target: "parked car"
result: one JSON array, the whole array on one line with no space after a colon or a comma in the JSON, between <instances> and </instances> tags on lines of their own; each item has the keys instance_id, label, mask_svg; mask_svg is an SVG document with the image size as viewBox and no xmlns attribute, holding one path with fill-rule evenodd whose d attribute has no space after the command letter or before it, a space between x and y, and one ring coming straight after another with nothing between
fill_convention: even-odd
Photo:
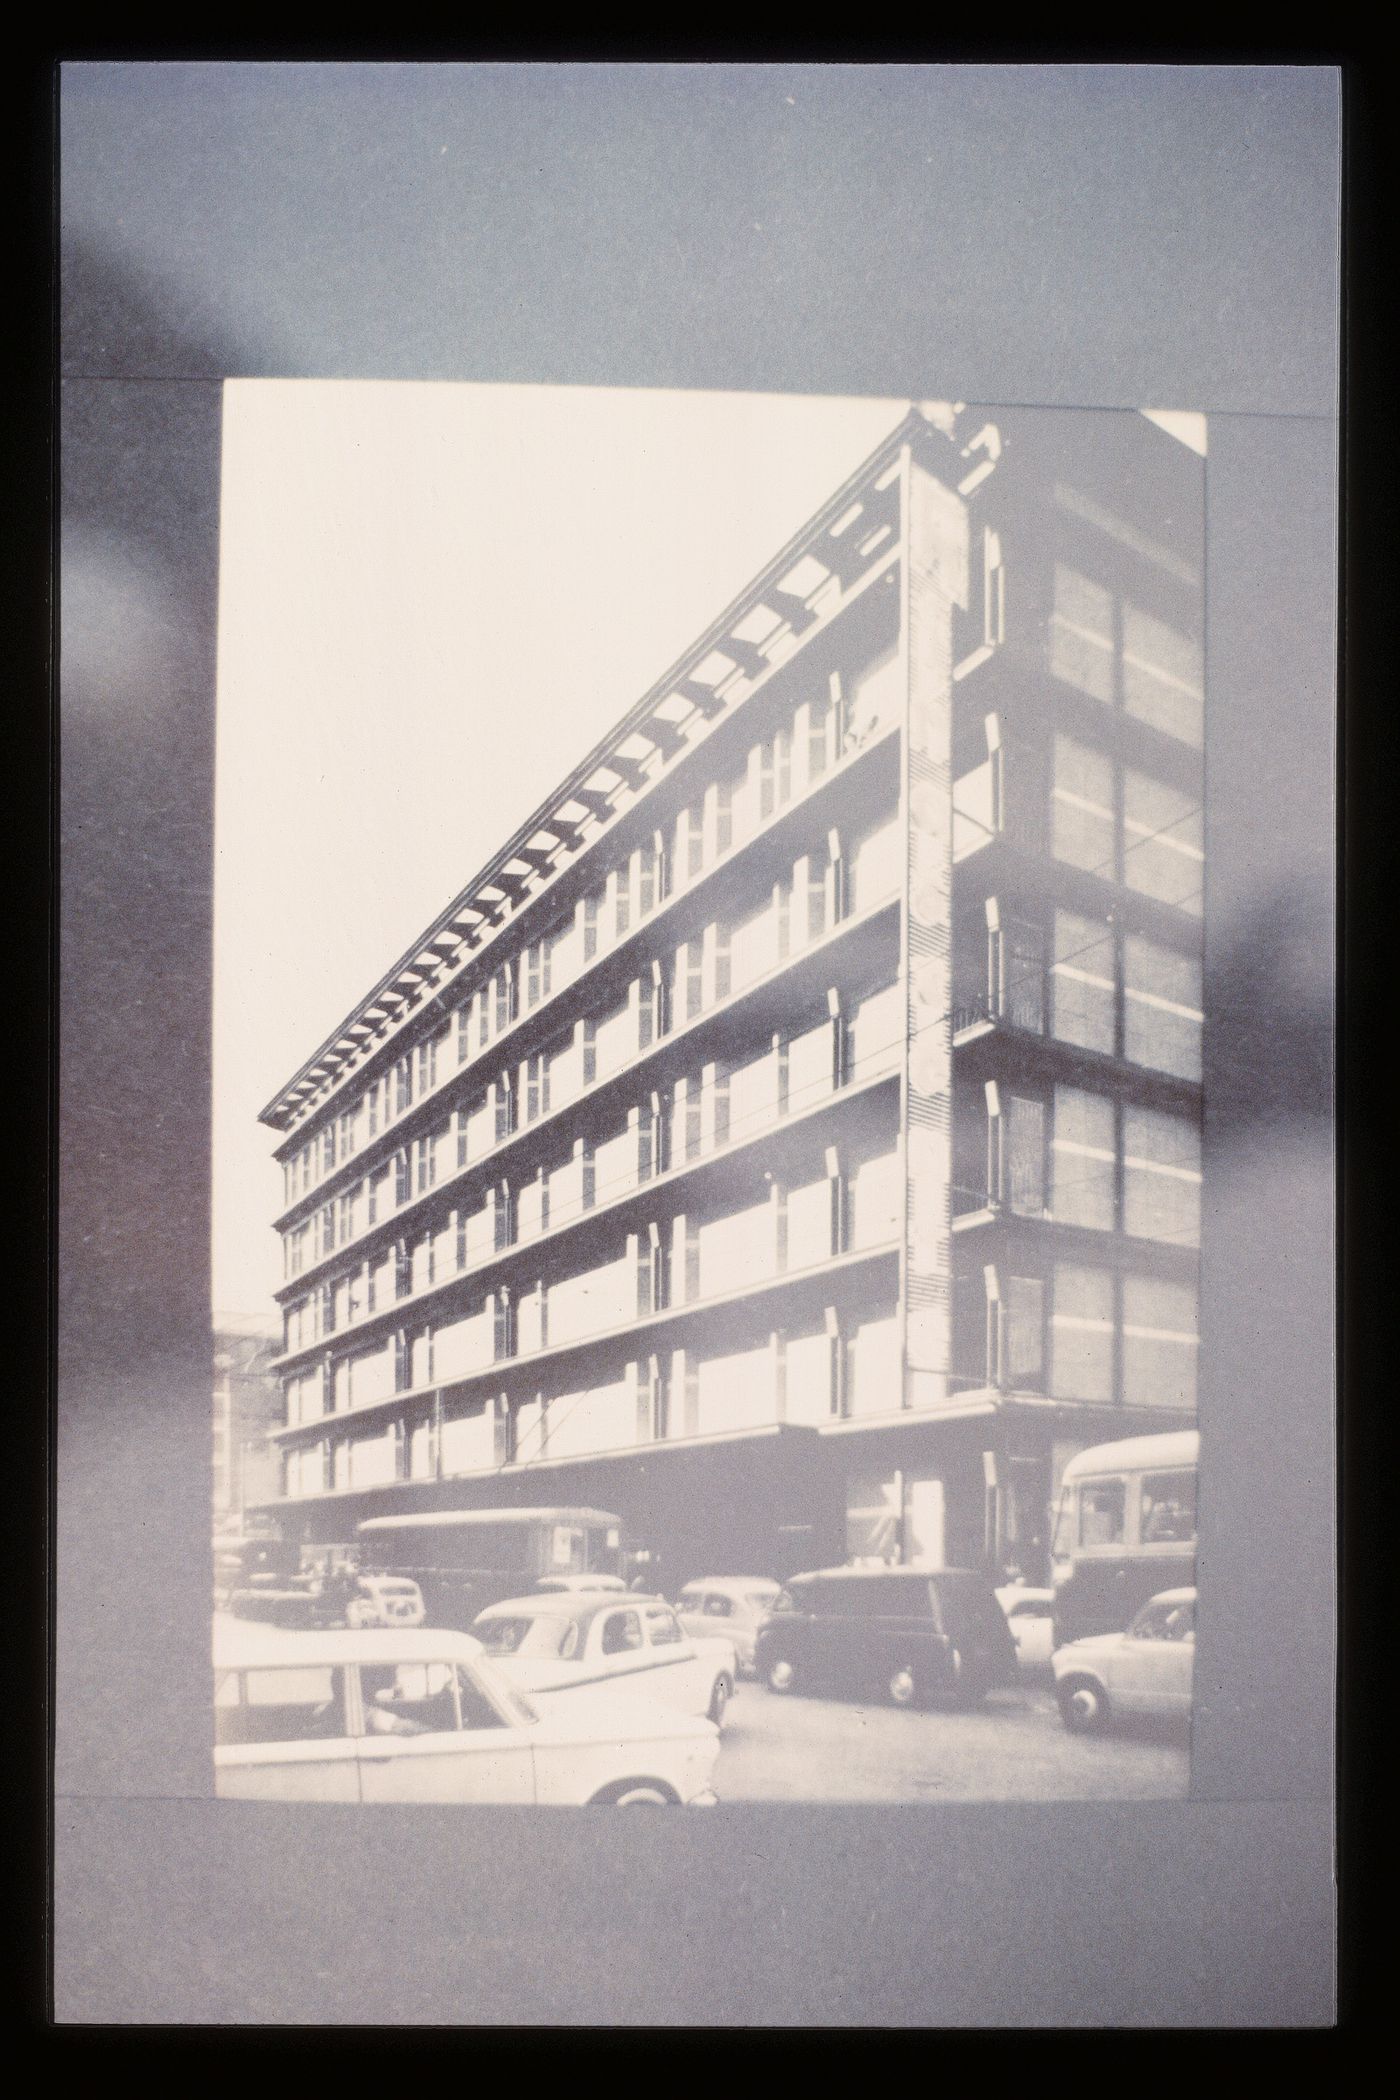
<instances>
[{"instance_id":1,"label":"parked car","mask_svg":"<svg viewBox=\"0 0 1400 2100\"><path fill-rule=\"evenodd\" d=\"M289 1628L310 1629L335 1627L366 1628L392 1625L421 1626L426 1615L423 1598L417 1583L409 1579L372 1573L339 1572L329 1575L311 1573L296 1577L258 1579L232 1594L228 1607L235 1617Z\"/></svg>"},{"instance_id":2,"label":"parked car","mask_svg":"<svg viewBox=\"0 0 1400 2100\"><path fill-rule=\"evenodd\" d=\"M602 1682L651 1696L686 1713L705 1716L719 1726L734 1688L736 1669L734 1646L727 1638L696 1639L684 1633L674 1612L660 1597L625 1595L531 1595L494 1604L478 1616L470 1630L505 1675L533 1696L570 1692Z\"/></svg>"},{"instance_id":3,"label":"parked car","mask_svg":"<svg viewBox=\"0 0 1400 2100\"><path fill-rule=\"evenodd\" d=\"M1125 1632L1084 1637L1056 1649L1052 1659L1058 1702L1066 1728L1085 1734L1105 1729L1116 1715L1190 1716L1194 1651L1196 1589L1184 1587L1158 1593L1138 1612Z\"/></svg>"},{"instance_id":4,"label":"parked car","mask_svg":"<svg viewBox=\"0 0 1400 2100\"><path fill-rule=\"evenodd\" d=\"M802 1575L787 1582L757 1634L757 1672L776 1694L817 1687L884 1695L897 1706L975 1704L992 1688L1016 1680L1016 1650L989 1578L972 1571L906 1567L876 1570L839 1568Z\"/></svg>"},{"instance_id":5,"label":"parked car","mask_svg":"<svg viewBox=\"0 0 1400 2100\"><path fill-rule=\"evenodd\" d=\"M422 1594L417 1582L407 1578L371 1573L355 1576L353 1591L344 1604L344 1624L354 1629L394 1626L422 1626L426 1615Z\"/></svg>"},{"instance_id":6,"label":"parked car","mask_svg":"<svg viewBox=\"0 0 1400 2100\"><path fill-rule=\"evenodd\" d=\"M1021 1668L1041 1672L1049 1668L1054 1645L1053 1619L1054 1611L1054 1590L1016 1583L997 1588L996 1595L1006 1617Z\"/></svg>"},{"instance_id":7,"label":"parked car","mask_svg":"<svg viewBox=\"0 0 1400 2100\"><path fill-rule=\"evenodd\" d=\"M710 1804L720 1731L709 1721L604 1685L540 1707L519 1691L466 1634L418 1628L298 1632L236 1624L216 1631L214 1653L216 1795L225 1799L581 1805Z\"/></svg>"},{"instance_id":8,"label":"parked car","mask_svg":"<svg viewBox=\"0 0 1400 2100\"><path fill-rule=\"evenodd\" d=\"M617 1594L626 1592L627 1586L621 1577L609 1574L543 1576L534 1583L534 1594Z\"/></svg>"},{"instance_id":9,"label":"parked car","mask_svg":"<svg viewBox=\"0 0 1400 2100\"><path fill-rule=\"evenodd\" d=\"M772 1579L743 1577L708 1577L688 1583L676 1599L675 1612L686 1635L701 1639L718 1633L733 1642L739 1674L754 1676L757 1627L772 1608L782 1586Z\"/></svg>"}]
</instances>

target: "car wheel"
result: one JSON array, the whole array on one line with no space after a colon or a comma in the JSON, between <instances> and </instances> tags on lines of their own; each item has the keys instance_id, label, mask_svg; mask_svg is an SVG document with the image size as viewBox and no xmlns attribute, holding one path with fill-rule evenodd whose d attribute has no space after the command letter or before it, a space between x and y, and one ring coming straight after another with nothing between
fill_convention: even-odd
<instances>
[{"instance_id":1,"label":"car wheel","mask_svg":"<svg viewBox=\"0 0 1400 2100\"><path fill-rule=\"evenodd\" d=\"M664 1782L640 1779L615 1784L596 1795L589 1805L615 1806L679 1806L679 1797Z\"/></svg>"},{"instance_id":2,"label":"car wheel","mask_svg":"<svg viewBox=\"0 0 1400 2100\"><path fill-rule=\"evenodd\" d=\"M1062 1719L1066 1728L1075 1733L1094 1733L1106 1728L1109 1716L1109 1702L1102 1688L1090 1678L1075 1678L1060 1684L1057 1695Z\"/></svg>"},{"instance_id":3,"label":"car wheel","mask_svg":"<svg viewBox=\"0 0 1400 2100\"><path fill-rule=\"evenodd\" d=\"M887 1679L886 1688L888 1697L893 1706L909 1708L917 1705L919 1689L913 1665L907 1662L901 1662L892 1669Z\"/></svg>"},{"instance_id":4,"label":"car wheel","mask_svg":"<svg viewBox=\"0 0 1400 2100\"><path fill-rule=\"evenodd\" d=\"M717 1726L722 1726L727 1705L733 1691L732 1683L727 1676L721 1674L715 1681L708 1710L708 1718Z\"/></svg>"},{"instance_id":5,"label":"car wheel","mask_svg":"<svg viewBox=\"0 0 1400 2100\"><path fill-rule=\"evenodd\" d=\"M796 1686L796 1670L792 1662L784 1657L773 1662L767 1667L766 1682L770 1691L783 1696L792 1693Z\"/></svg>"}]
</instances>

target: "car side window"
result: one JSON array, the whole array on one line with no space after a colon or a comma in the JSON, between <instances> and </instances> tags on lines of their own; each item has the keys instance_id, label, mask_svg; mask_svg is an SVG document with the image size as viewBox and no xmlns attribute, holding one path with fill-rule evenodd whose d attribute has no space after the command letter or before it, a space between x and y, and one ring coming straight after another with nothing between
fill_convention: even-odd
<instances>
[{"instance_id":1,"label":"car side window","mask_svg":"<svg viewBox=\"0 0 1400 2100\"><path fill-rule=\"evenodd\" d=\"M1194 1613L1190 1602L1180 1602L1173 1604L1156 1604L1144 1609L1130 1630L1135 1638L1160 1641L1179 1641L1194 1637Z\"/></svg>"},{"instance_id":2,"label":"car side window","mask_svg":"<svg viewBox=\"0 0 1400 2100\"><path fill-rule=\"evenodd\" d=\"M1196 1536L1196 1479L1193 1471L1144 1476L1141 1482L1140 1538L1143 1545L1190 1542Z\"/></svg>"},{"instance_id":3,"label":"car side window","mask_svg":"<svg viewBox=\"0 0 1400 2100\"><path fill-rule=\"evenodd\" d=\"M1085 1482L1079 1492L1079 1544L1081 1548L1109 1547L1122 1544L1125 1538L1126 1512L1126 1484L1121 1480Z\"/></svg>"},{"instance_id":4,"label":"car side window","mask_svg":"<svg viewBox=\"0 0 1400 2100\"><path fill-rule=\"evenodd\" d=\"M459 1724L454 1665L446 1662L408 1662L363 1665L360 1672L361 1698L367 1735L414 1736L429 1733L457 1732Z\"/></svg>"},{"instance_id":5,"label":"car side window","mask_svg":"<svg viewBox=\"0 0 1400 2100\"><path fill-rule=\"evenodd\" d=\"M674 1615L669 1610L653 1609L647 1613L647 1627L652 1646L679 1643L683 1638L681 1629Z\"/></svg>"},{"instance_id":6,"label":"car side window","mask_svg":"<svg viewBox=\"0 0 1400 2100\"><path fill-rule=\"evenodd\" d=\"M222 1673L216 1684L216 1743L222 1746L344 1738L347 1732L343 1673L326 1666L263 1668Z\"/></svg>"},{"instance_id":7,"label":"car side window","mask_svg":"<svg viewBox=\"0 0 1400 2100\"><path fill-rule=\"evenodd\" d=\"M733 1605L730 1598L719 1593L711 1593L705 1598L704 1615L723 1619L733 1615Z\"/></svg>"},{"instance_id":8,"label":"car side window","mask_svg":"<svg viewBox=\"0 0 1400 2100\"><path fill-rule=\"evenodd\" d=\"M620 1654L640 1649L643 1643L640 1619L636 1612L628 1610L611 1613L604 1623L600 1645L603 1655Z\"/></svg>"},{"instance_id":9,"label":"car side window","mask_svg":"<svg viewBox=\"0 0 1400 2100\"><path fill-rule=\"evenodd\" d=\"M703 1591L683 1591L677 1600L677 1609L681 1614L696 1615L702 1613L705 1607L706 1600Z\"/></svg>"}]
</instances>

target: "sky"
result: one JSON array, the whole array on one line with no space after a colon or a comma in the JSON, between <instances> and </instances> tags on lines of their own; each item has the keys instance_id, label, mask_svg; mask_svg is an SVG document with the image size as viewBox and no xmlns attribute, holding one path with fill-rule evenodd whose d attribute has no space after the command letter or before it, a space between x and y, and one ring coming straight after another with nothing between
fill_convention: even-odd
<instances>
[{"instance_id":1,"label":"sky","mask_svg":"<svg viewBox=\"0 0 1400 2100\"><path fill-rule=\"evenodd\" d=\"M257 1112L525 817L903 417L904 400L440 383L241 380L224 386L215 812L212 1299L216 1327L270 1328L283 1267L271 1221L281 1203L281 1175ZM1173 411L1146 411L1184 442L1205 451L1205 418Z\"/></svg>"},{"instance_id":2,"label":"sky","mask_svg":"<svg viewBox=\"0 0 1400 2100\"><path fill-rule=\"evenodd\" d=\"M905 401L424 383L232 380L224 394L215 821L213 1310L218 1327L270 1325L282 1261L271 1221L281 1202L281 1175L257 1112L530 811L903 417Z\"/></svg>"}]
</instances>

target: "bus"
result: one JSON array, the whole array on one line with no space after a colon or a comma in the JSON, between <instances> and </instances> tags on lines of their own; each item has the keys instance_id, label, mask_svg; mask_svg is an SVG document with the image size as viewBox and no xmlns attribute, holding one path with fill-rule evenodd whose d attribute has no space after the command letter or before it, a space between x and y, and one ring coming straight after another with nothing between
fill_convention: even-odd
<instances>
[{"instance_id":1,"label":"bus","mask_svg":"<svg viewBox=\"0 0 1400 2100\"><path fill-rule=\"evenodd\" d=\"M1106 1443L1080 1451L1065 1467L1051 1541L1055 1646L1089 1635L1124 1630L1141 1606L1157 1592L1194 1584L1196 1561L1196 1495L1199 1431L1185 1430Z\"/></svg>"},{"instance_id":2,"label":"bus","mask_svg":"<svg viewBox=\"0 0 1400 2100\"><path fill-rule=\"evenodd\" d=\"M442 1512L384 1516L364 1520L356 1527L364 1571L412 1579L422 1591L428 1626L466 1630L488 1605L529 1591L539 1578L550 1575L619 1574L621 1569L621 1518L597 1509L564 1506Z\"/></svg>"}]
</instances>

